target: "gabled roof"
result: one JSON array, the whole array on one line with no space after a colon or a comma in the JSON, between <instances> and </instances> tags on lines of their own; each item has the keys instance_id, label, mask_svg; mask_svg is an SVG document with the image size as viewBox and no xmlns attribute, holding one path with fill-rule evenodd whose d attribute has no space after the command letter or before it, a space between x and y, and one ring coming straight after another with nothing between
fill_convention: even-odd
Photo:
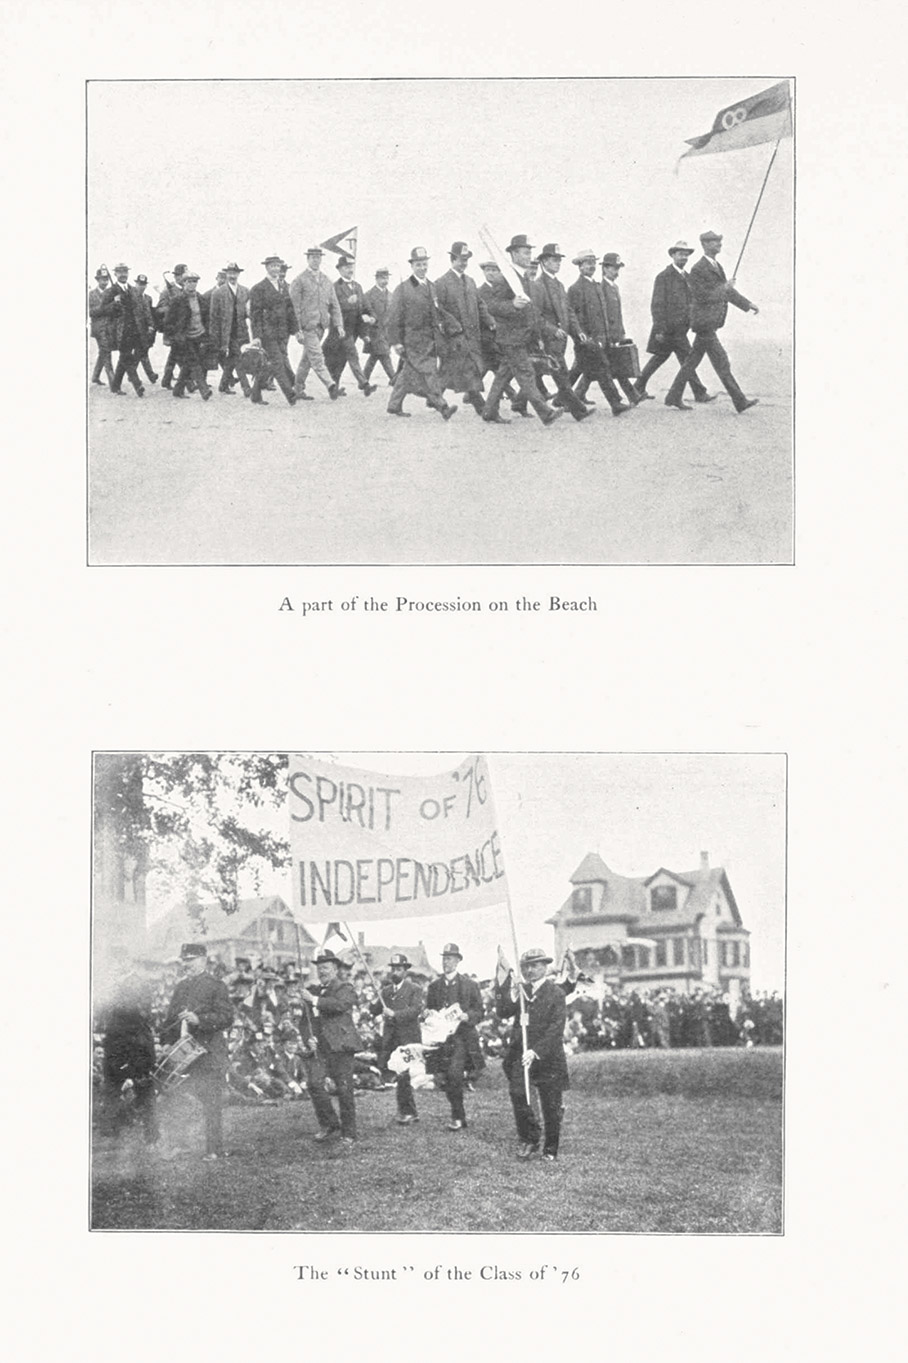
<instances>
[{"instance_id":1,"label":"gabled roof","mask_svg":"<svg viewBox=\"0 0 908 1363\"><path fill-rule=\"evenodd\" d=\"M240 900L236 912L227 915L218 903L203 904L193 913L187 904L177 905L149 926L147 936L149 950L164 957L178 955L181 944L188 941L202 941L210 944L240 937L249 926L263 916L288 918L298 925L300 946L316 946L315 941L280 896L273 896Z\"/></svg>"},{"instance_id":2,"label":"gabled roof","mask_svg":"<svg viewBox=\"0 0 908 1363\"><path fill-rule=\"evenodd\" d=\"M624 877L611 871L597 853L588 853L569 880L575 885L596 882L605 883L606 889L602 908L590 914L576 914L573 909L573 896L569 896L555 915L546 921L550 924L556 924L565 918L572 918L578 923L610 920L631 922L644 936L650 929L690 927L707 913L717 887L724 891L736 927L742 927L741 916L724 867L700 867L691 871L676 872L662 866L648 877ZM658 910L652 913L648 908L647 887L661 872L688 889L684 904L675 910Z\"/></svg>"},{"instance_id":3,"label":"gabled roof","mask_svg":"<svg viewBox=\"0 0 908 1363\"><path fill-rule=\"evenodd\" d=\"M673 872L667 868L663 867L659 867L652 875L648 877L641 883L647 888L658 876L663 874L680 883L689 886L693 883L689 877Z\"/></svg>"},{"instance_id":4,"label":"gabled roof","mask_svg":"<svg viewBox=\"0 0 908 1363\"><path fill-rule=\"evenodd\" d=\"M581 884L595 882L606 882L614 875L601 858L598 853L588 853L570 878L572 884Z\"/></svg>"}]
</instances>

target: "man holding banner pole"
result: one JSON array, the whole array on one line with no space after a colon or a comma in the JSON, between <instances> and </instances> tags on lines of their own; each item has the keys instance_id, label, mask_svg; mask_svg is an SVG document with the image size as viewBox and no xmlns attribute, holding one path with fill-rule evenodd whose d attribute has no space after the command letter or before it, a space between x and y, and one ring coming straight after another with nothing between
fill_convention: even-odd
<instances>
[{"instance_id":1,"label":"man holding banner pole","mask_svg":"<svg viewBox=\"0 0 908 1363\"><path fill-rule=\"evenodd\" d=\"M503 1064L508 1083L518 1137L517 1159L526 1160L538 1152L541 1138L543 1158L552 1162L557 1158L562 1118L562 1098L569 1081L563 1041L566 1013L564 990L546 976L546 968L553 960L540 948L530 948L520 956L520 967L526 985L515 984L516 996L508 980L499 988L496 1009L500 1017L513 1017L519 1013L519 1022L515 1024ZM539 1095L543 1124L541 1130L527 1093L529 1082L535 1087Z\"/></svg>"},{"instance_id":2,"label":"man holding banner pole","mask_svg":"<svg viewBox=\"0 0 908 1363\"><path fill-rule=\"evenodd\" d=\"M310 1071L309 1092L320 1128L315 1137L316 1142L326 1142L339 1136L345 1146L352 1145L356 1138L356 1116L353 1081L354 1055L364 1047L352 1020L352 1011L356 1003L356 994L351 984L341 982L338 975L338 959L333 952L323 949L315 959L321 989L317 994L305 988L300 991L304 1002L315 1010L315 1023L319 1065L313 1065ZM330 1077L335 1085L339 1114L335 1110L325 1087L325 1077Z\"/></svg>"},{"instance_id":3,"label":"man holding banner pole","mask_svg":"<svg viewBox=\"0 0 908 1363\"><path fill-rule=\"evenodd\" d=\"M453 1132L466 1129L467 1122L464 1104L465 1074L472 1044L478 1045L477 1025L483 1017L482 998L478 983L459 972L459 965L463 958L458 944L449 943L444 946L442 956L442 975L430 983L426 996L426 1008L431 1011L441 1011L456 1005L460 1007L462 1017L454 1033L443 1044L440 1069L451 1111L448 1129Z\"/></svg>"}]
</instances>

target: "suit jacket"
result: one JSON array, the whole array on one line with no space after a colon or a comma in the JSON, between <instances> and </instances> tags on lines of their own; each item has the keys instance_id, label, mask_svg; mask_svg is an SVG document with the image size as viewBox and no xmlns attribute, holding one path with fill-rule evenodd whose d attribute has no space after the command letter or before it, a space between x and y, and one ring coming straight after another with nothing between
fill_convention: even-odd
<instances>
[{"instance_id":1,"label":"suit jacket","mask_svg":"<svg viewBox=\"0 0 908 1363\"><path fill-rule=\"evenodd\" d=\"M180 289L173 297L167 312L165 327L172 344L179 345L187 339L192 320L192 313L189 294ZM203 335L196 339L201 342L206 339L209 319L208 310L208 300L202 295L196 295L199 301L201 322L203 329Z\"/></svg>"},{"instance_id":2,"label":"suit jacket","mask_svg":"<svg viewBox=\"0 0 908 1363\"><path fill-rule=\"evenodd\" d=\"M299 327L303 332L321 327L325 331L331 326L338 327L342 319L341 309L333 282L321 271L313 272L307 268L294 278L290 286L290 294Z\"/></svg>"},{"instance_id":3,"label":"suit jacket","mask_svg":"<svg viewBox=\"0 0 908 1363\"><path fill-rule=\"evenodd\" d=\"M438 356L446 335L456 334L460 324L440 307L432 284L427 281L423 284L418 283L413 275L395 288L390 304L388 320L388 339L390 345L403 345L406 361L418 371L429 372L436 370Z\"/></svg>"},{"instance_id":4,"label":"suit jacket","mask_svg":"<svg viewBox=\"0 0 908 1363\"><path fill-rule=\"evenodd\" d=\"M389 290L375 285L365 293L364 297L367 311L376 319L367 329L364 348L367 353L377 356L388 356L389 350L387 327L391 301L391 294Z\"/></svg>"},{"instance_id":5,"label":"suit jacket","mask_svg":"<svg viewBox=\"0 0 908 1363\"><path fill-rule=\"evenodd\" d=\"M479 365L482 358L482 332L495 329L484 298L480 296L475 282L465 274L461 275L451 269L436 281L434 286L436 297L441 308L457 320L460 325L463 341Z\"/></svg>"},{"instance_id":6,"label":"suit jacket","mask_svg":"<svg viewBox=\"0 0 908 1363\"><path fill-rule=\"evenodd\" d=\"M552 979L543 978L527 1005L527 1046L538 1054L530 1068L530 1080L535 1083L556 1085L563 1089L570 1086L563 1041L566 1017L565 994ZM503 1063L508 1079L515 1083L522 1073L523 1042L519 1016L519 1001L512 1001L509 991L498 991L497 1010L500 1017L515 1017L508 1049Z\"/></svg>"},{"instance_id":7,"label":"suit jacket","mask_svg":"<svg viewBox=\"0 0 908 1363\"><path fill-rule=\"evenodd\" d=\"M450 986L443 975L438 977L429 984L426 995L426 1006L428 1010L441 1010L457 1002L467 1015L466 1020L460 1023L454 1035L463 1037L469 1040L475 1037L478 1044L477 1024L481 1021L483 1014L483 1004L480 990L477 982L457 972Z\"/></svg>"},{"instance_id":8,"label":"suit jacket","mask_svg":"<svg viewBox=\"0 0 908 1363\"><path fill-rule=\"evenodd\" d=\"M647 347L648 353L659 354L670 352L675 341L680 337L686 337L690 327L691 301L691 284L687 272L680 273L673 264L669 265L655 277L651 302L653 324ZM661 342L656 340L657 334L664 338Z\"/></svg>"},{"instance_id":9,"label":"suit jacket","mask_svg":"<svg viewBox=\"0 0 908 1363\"><path fill-rule=\"evenodd\" d=\"M419 1019L424 1005L423 991L416 981L406 976L397 987L391 982L386 983L381 990L381 1001L371 1005L371 1011L376 1014L382 1012L382 1004L393 1010L393 1018L384 1017L382 1052L389 1056L398 1046L419 1043L421 1036Z\"/></svg>"},{"instance_id":10,"label":"suit jacket","mask_svg":"<svg viewBox=\"0 0 908 1363\"><path fill-rule=\"evenodd\" d=\"M140 323L141 336L144 344L149 347L153 344L156 334L156 326L154 317L152 300L146 292L141 294L136 291L135 299Z\"/></svg>"},{"instance_id":11,"label":"suit jacket","mask_svg":"<svg viewBox=\"0 0 908 1363\"><path fill-rule=\"evenodd\" d=\"M103 311L103 301L106 290L96 286L89 292L89 314L91 326L91 335L105 348L110 348L111 318Z\"/></svg>"},{"instance_id":12,"label":"suit jacket","mask_svg":"<svg viewBox=\"0 0 908 1363\"><path fill-rule=\"evenodd\" d=\"M689 275L692 301L691 308L691 326L695 333L721 329L726 320L729 302L746 312L754 305L728 284L724 269L720 265L704 256L692 267Z\"/></svg>"},{"instance_id":13,"label":"suit jacket","mask_svg":"<svg viewBox=\"0 0 908 1363\"><path fill-rule=\"evenodd\" d=\"M356 339L362 335L366 326L362 319L363 313L368 311L365 304L363 287L357 282L340 279L333 284L346 336ZM337 331L337 319L333 318L333 329Z\"/></svg>"},{"instance_id":14,"label":"suit jacket","mask_svg":"<svg viewBox=\"0 0 908 1363\"><path fill-rule=\"evenodd\" d=\"M355 990L351 984L335 979L322 987L315 1006L316 1014L315 1031L320 1050L324 1054L344 1052L353 1053L363 1049L363 1043L353 1023L352 1012L357 1002Z\"/></svg>"},{"instance_id":15,"label":"suit jacket","mask_svg":"<svg viewBox=\"0 0 908 1363\"><path fill-rule=\"evenodd\" d=\"M197 1014L200 1022L189 1026L189 1033L206 1047L212 1060L226 1066L227 1055L226 1029L233 1024L234 1010L226 985L208 973L181 979L175 987L162 1028L162 1038L170 1044L179 1038L181 1027L178 1014L185 1008Z\"/></svg>"},{"instance_id":16,"label":"suit jacket","mask_svg":"<svg viewBox=\"0 0 908 1363\"><path fill-rule=\"evenodd\" d=\"M109 326L109 344L111 349L118 350L123 347L124 341L135 344L144 342L144 310L141 305L141 297L132 285L127 285L123 288L115 283L104 290L99 308L99 314L107 318Z\"/></svg>"},{"instance_id":17,"label":"suit jacket","mask_svg":"<svg viewBox=\"0 0 908 1363\"><path fill-rule=\"evenodd\" d=\"M559 328L576 339L577 333L581 329L577 317L569 301L565 287L559 278L548 274L544 269L540 269L536 282L539 287L542 314L551 326Z\"/></svg>"},{"instance_id":18,"label":"suit jacket","mask_svg":"<svg viewBox=\"0 0 908 1363\"><path fill-rule=\"evenodd\" d=\"M275 288L270 278L266 277L250 289L248 302L252 336L259 339L265 344L272 341L284 347L291 336L299 329L295 312L289 292Z\"/></svg>"},{"instance_id":19,"label":"suit jacket","mask_svg":"<svg viewBox=\"0 0 908 1363\"><path fill-rule=\"evenodd\" d=\"M213 290L210 301L209 324L208 328L214 348L219 352L229 350L233 333L234 315L236 324L236 337L241 345L247 342L246 311L250 290L245 286L237 283L234 310L234 297L229 285L225 283Z\"/></svg>"},{"instance_id":20,"label":"suit jacket","mask_svg":"<svg viewBox=\"0 0 908 1363\"><path fill-rule=\"evenodd\" d=\"M496 342L501 348L537 349L542 341L554 339L554 327L543 317L543 306L542 285L537 281L526 281L525 294L530 300L530 306L519 309L513 305L516 293L509 280L502 275L494 284L487 303L488 310L496 324Z\"/></svg>"},{"instance_id":21,"label":"suit jacket","mask_svg":"<svg viewBox=\"0 0 908 1363\"><path fill-rule=\"evenodd\" d=\"M615 344L625 339L625 332L622 313L620 293L616 284L604 279L600 285L605 305L608 330L610 343Z\"/></svg>"},{"instance_id":22,"label":"suit jacket","mask_svg":"<svg viewBox=\"0 0 908 1363\"><path fill-rule=\"evenodd\" d=\"M567 298L574 310L581 330L589 337L591 342L606 345L610 338L608 320L605 301L602 290L597 282L590 278L582 275L567 289Z\"/></svg>"}]
</instances>

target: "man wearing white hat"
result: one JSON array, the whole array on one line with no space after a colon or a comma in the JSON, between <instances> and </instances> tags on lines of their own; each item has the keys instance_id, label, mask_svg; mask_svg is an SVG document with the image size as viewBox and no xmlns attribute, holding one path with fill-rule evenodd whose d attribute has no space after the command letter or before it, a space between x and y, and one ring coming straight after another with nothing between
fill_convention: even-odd
<instances>
[{"instance_id":1,"label":"man wearing white hat","mask_svg":"<svg viewBox=\"0 0 908 1363\"><path fill-rule=\"evenodd\" d=\"M463 958L458 944L449 943L444 946L442 954L442 975L430 982L426 995L426 1008L431 1011L440 1011L453 1007L459 1007L461 1016L456 1029L443 1045L441 1059L441 1071L451 1112L448 1128L452 1133L467 1128L464 1100L465 1072L472 1049L478 1046L477 1024L481 1021L483 1013L482 996L477 982L459 972L459 965Z\"/></svg>"},{"instance_id":2,"label":"man wearing white hat","mask_svg":"<svg viewBox=\"0 0 908 1363\"><path fill-rule=\"evenodd\" d=\"M636 384L636 391L641 400L653 398L646 391L646 383L673 353L682 365L689 355L691 347L688 335L691 311L691 286L686 267L695 250L682 239L667 250L671 261L655 278L651 302L652 326L646 351L651 357L646 363ZM703 403L713 400L694 371L688 381L696 402Z\"/></svg>"},{"instance_id":3,"label":"man wearing white hat","mask_svg":"<svg viewBox=\"0 0 908 1363\"><path fill-rule=\"evenodd\" d=\"M553 960L542 948L535 947L523 952L519 964L525 981L523 988L526 999L527 1033L525 1050L520 1022L519 995L513 996L510 976L498 993L496 1006L499 1016L515 1018L509 1045L503 1063L508 1082L518 1137L517 1159L526 1160L538 1152L542 1136L542 1154L547 1161L554 1161L558 1154L563 1107L563 1093L570 1086L563 1041L566 1017L565 995L562 989L546 975L546 968ZM525 1071L539 1095L543 1121L543 1129L526 1097Z\"/></svg>"}]
</instances>

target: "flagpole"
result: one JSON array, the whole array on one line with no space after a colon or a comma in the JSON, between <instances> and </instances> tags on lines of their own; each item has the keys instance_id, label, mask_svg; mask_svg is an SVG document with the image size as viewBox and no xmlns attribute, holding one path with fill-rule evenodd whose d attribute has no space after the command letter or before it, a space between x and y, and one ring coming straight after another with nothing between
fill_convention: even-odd
<instances>
[{"instance_id":1,"label":"flagpole","mask_svg":"<svg viewBox=\"0 0 908 1363\"><path fill-rule=\"evenodd\" d=\"M520 1009L520 1024L522 1040L522 1056L526 1054L527 1046L527 1023L526 998L523 983L518 974L517 980L518 994ZM505 900L511 932L515 961L515 971L519 972L519 949L511 903L510 892L506 882L506 896ZM530 1104L530 1093L529 1066L523 1065L525 1095L527 1103Z\"/></svg>"},{"instance_id":2,"label":"flagpole","mask_svg":"<svg viewBox=\"0 0 908 1363\"><path fill-rule=\"evenodd\" d=\"M731 283L734 284L746 247L756 215L760 205L769 175L776 157L784 133L782 133L777 140L765 174L764 178L739 256L731 278Z\"/></svg>"}]
</instances>

